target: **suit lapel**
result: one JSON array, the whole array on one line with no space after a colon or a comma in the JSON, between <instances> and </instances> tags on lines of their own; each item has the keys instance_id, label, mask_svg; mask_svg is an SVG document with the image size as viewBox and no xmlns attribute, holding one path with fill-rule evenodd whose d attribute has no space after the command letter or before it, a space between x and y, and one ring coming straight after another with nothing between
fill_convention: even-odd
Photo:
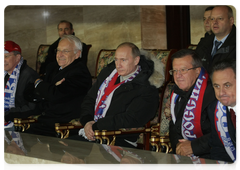
<instances>
[{"instance_id":1,"label":"suit lapel","mask_svg":"<svg viewBox=\"0 0 240 170\"><path fill-rule=\"evenodd\" d=\"M229 111L228 106L227 108L227 116L228 130L232 141L234 145L235 147L236 145L236 131L231 120L230 112Z\"/></svg>"}]
</instances>

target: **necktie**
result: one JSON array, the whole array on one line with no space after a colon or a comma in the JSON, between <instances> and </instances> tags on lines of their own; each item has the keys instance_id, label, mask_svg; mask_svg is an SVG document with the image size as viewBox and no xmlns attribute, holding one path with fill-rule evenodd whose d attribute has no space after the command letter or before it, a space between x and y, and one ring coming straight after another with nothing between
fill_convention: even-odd
<instances>
[{"instance_id":1,"label":"necktie","mask_svg":"<svg viewBox=\"0 0 240 170\"><path fill-rule=\"evenodd\" d=\"M212 58L216 53L217 51L219 46L220 46L222 42L221 41L217 41L216 39L215 43L215 47L212 54Z\"/></svg>"},{"instance_id":2,"label":"necktie","mask_svg":"<svg viewBox=\"0 0 240 170\"><path fill-rule=\"evenodd\" d=\"M233 109L230 109L230 113L231 119L236 130L236 117L235 113Z\"/></svg>"}]
</instances>

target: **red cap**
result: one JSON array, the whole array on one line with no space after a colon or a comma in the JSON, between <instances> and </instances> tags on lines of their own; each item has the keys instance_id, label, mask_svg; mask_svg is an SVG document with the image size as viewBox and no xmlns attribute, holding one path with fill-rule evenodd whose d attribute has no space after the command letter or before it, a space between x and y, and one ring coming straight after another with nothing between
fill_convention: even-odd
<instances>
[{"instance_id":1,"label":"red cap","mask_svg":"<svg viewBox=\"0 0 240 170\"><path fill-rule=\"evenodd\" d=\"M5 53L9 53L13 51L17 51L21 53L21 49L19 45L12 41L5 41L4 46Z\"/></svg>"}]
</instances>

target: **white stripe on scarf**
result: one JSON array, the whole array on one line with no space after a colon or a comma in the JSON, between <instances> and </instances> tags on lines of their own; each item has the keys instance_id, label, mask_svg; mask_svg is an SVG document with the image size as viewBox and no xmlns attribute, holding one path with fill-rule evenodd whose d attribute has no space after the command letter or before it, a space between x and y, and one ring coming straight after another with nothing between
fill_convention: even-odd
<instances>
[{"instance_id":1,"label":"white stripe on scarf","mask_svg":"<svg viewBox=\"0 0 240 170\"><path fill-rule=\"evenodd\" d=\"M219 138L222 140L224 146L226 151L231 159L234 161L236 160L236 149L233 144L230 136L227 124L227 107L222 104L222 103L218 101L217 106L217 110L215 114L215 115L218 120L216 122L216 129L220 134Z\"/></svg>"},{"instance_id":2,"label":"white stripe on scarf","mask_svg":"<svg viewBox=\"0 0 240 170\"><path fill-rule=\"evenodd\" d=\"M9 82L8 80L6 86L8 86L6 89L4 86L4 91L5 95L4 100L4 107L5 109L9 109L15 107L15 95L18 81L20 73L20 69L23 63L23 59L22 56L18 64L14 69L12 73L9 78ZM7 73L8 75L7 71L4 71L4 77L5 77Z\"/></svg>"}]
</instances>

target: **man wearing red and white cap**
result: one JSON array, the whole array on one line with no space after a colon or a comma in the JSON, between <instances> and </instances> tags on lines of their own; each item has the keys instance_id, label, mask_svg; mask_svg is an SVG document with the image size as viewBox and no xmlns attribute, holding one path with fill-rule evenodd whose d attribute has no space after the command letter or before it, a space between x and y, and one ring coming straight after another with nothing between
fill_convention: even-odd
<instances>
[{"instance_id":1,"label":"man wearing red and white cap","mask_svg":"<svg viewBox=\"0 0 240 170\"><path fill-rule=\"evenodd\" d=\"M39 77L37 73L33 69L28 66L26 60L23 60L23 58L21 55L21 49L19 45L12 41L5 41L4 46L4 104L5 120L6 122L11 121L16 117L22 118L21 113L28 111L29 111L35 108L35 104L27 101L24 98L24 93L26 86L30 83L32 83Z\"/></svg>"}]
</instances>

